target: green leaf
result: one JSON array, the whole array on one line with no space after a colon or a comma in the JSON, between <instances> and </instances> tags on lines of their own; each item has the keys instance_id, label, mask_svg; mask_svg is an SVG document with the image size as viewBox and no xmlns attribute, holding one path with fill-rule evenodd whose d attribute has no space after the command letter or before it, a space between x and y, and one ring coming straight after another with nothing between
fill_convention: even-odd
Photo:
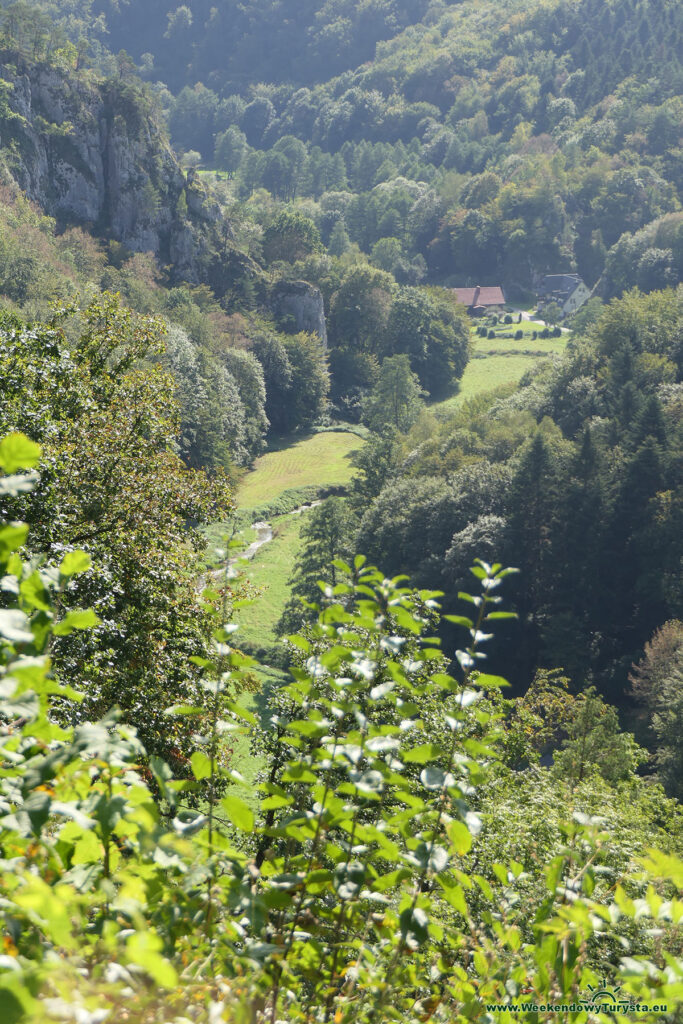
<instances>
[{"instance_id":1,"label":"green leaf","mask_svg":"<svg viewBox=\"0 0 683 1024\"><path fill-rule=\"evenodd\" d=\"M448 778L446 774L437 766L430 766L422 770L420 778L425 788L432 790L438 790L442 789Z\"/></svg>"},{"instance_id":2,"label":"green leaf","mask_svg":"<svg viewBox=\"0 0 683 1024\"><path fill-rule=\"evenodd\" d=\"M13 433L0 440L0 467L7 474L11 474L21 469L32 469L38 464L41 453L41 447L30 440L22 433Z\"/></svg>"},{"instance_id":3,"label":"green leaf","mask_svg":"<svg viewBox=\"0 0 683 1024\"><path fill-rule=\"evenodd\" d=\"M211 777L213 773L211 760L206 754L201 751L195 751L192 755L190 761L191 766L194 777L198 781Z\"/></svg>"},{"instance_id":4,"label":"green leaf","mask_svg":"<svg viewBox=\"0 0 683 1024\"><path fill-rule=\"evenodd\" d=\"M73 866L98 863L102 860L103 850L100 840L90 831L84 833L75 846L72 861Z\"/></svg>"},{"instance_id":5,"label":"green leaf","mask_svg":"<svg viewBox=\"0 0 683 1024\"><path fill-rule=\"evenodd\" d=\"M21 971L17 970L14 976L6 972L0 980L0 1020L5 1024L21 1024L28 1019L33 1006L33 1001L29 993Z\"/></svg>"},{"instance_id":6,"label":"green leaf","mask_svg":"<svg viewBox=\"0 0 683 1024\"><path fill-rule=\"evenodd\" d=\"M156 755L152 755L149 760L149 766L159 787L162 795L172 807L175 807L176 800L174 792L170 789L168 784L173 781L173 774L168 764Z\"/></svg>"},{"instance_id":7,"label":"green leaf","mask_svg":"<svg viewBox=\"0 0 683 1024\"><path fill-rule=\"evenodd\" d=\"M126 945L127 954L130 961L140 967L162 988L174 988L178 983L177 974L173 966L165 959L159 953L163 946L161 938L153 933L137 931L128 938Z\"/></svg>"},{"instance_id":8,"label":"green leaf","mask_svg":"<svg viewBox=\"0 0 683 1024\"><path fill-rule=\"evenodd\" d=\"M482 673L478 673L474 679L475 685L485 688L505 688L510 686L509 682L504 678L499 676Z\"/></svg>"},{"instance_id":9,"label":"green leaf","mask_svg":"<svg viewBox=\"0 0 683 1024\"><path fill-rule=\"evenodd\" d=\"M414 853L406 857L407 860L425 870L430 870L437 874L443 872L448 865L450 858L448 852L445 848L431 843L424 842L419 844Z\"/></svg>"},{"instance_id":10,"label":"green leaf","mask_svg":"<svg viewBox=\"0 0 683 1024\"><path fill-rule=\"evenodd\" d=\"M193 835L200 831L206 825L208 820L206 816L194 811L188 810L181 810L172 823L174 830L179 834L185 837Z\"/></svg>"},{"instance_id":11,"label":"green leaf","mask_svg":"<svg viewBox=\"0 0 683 1024\"><path fill-rule=\"evenodd\" d=\"M411 749L401 754L401 757L404 762L411 763L423 764L441 757L443 753L441 749L433 744L429 743Z\"/></svg>"},{"instance_id":12,"label":"green leaf","mask_svg":"<svg viewBox=\"0 0 683 1024\"><path fill-rule=\"evenodd\" d=\"M41 791L36 791L30 795L24 804L22 810L28 815L31 825L33 831L36 836L40 835L41 830L43 826L47 821L50 815L51 802L51 797L47 792Z\"/></svg>"},{"instance_id":13,"label":"green leaf","mask_svg":"<svg viewBox=\"0 0 683 1024\"><path fill-rule=\"evenodd\" d=\"M20 549L25 544L28 534L28 525L21 523L10 523L0 529L0 557L5 558L12 552Z\"/></svg>"},{"instance_id":14,"label":"green leaf","mask_svg":"<svg viewBox=\"0 0 683 1024\"><path fill-rule=\"evenodd\" d=\"M238 797L229 793L221 800L221 806L228 816L233 825L245 832L252 832L254 828L254 819L252 811L245 802Z\"/></svg>"},{"instance_id":15,"label":"green leaf","mask_svg":"<svg viewBox=\"0 0 683 1024\"><path fill-rule=\"evenodd\" d=\"M457 854L461 856L467 854L471 848L472 844L472 838L470 833L466 826L460 821L452 821L448 826L447 832L453 846Z\"/></svg>"},{"instance_id":16,"label":"green leaf","mask_svg":"<svg viewBox=\"0 0 683 1024\"><path fill-rule=\"evenodd\" d=\"M444 615L442 619L464 627L465 628L470 629L474 627L474 623L471 619L464 616L454 615Z\"/></svg>"},{"instance_id":17,"label":"green leaf","mask_svg":"<svg viewBox=\"0 0 683 1024\"><path fill-rule=\"evenodd\" d=\"M91 559L88 554L80 550L76 550L67 554L62 561L60 565L59 570L61 576L67 578L86 572L91 566Z\"/></svg>"},{"instance_id":18,"label":"green leaf","mask_svg":"<svg viewBox=\"0 0 683 1024\"><path fill-rule=\"evenodd\" d=\"M483 876L476 874L474 878L477 884L486 898L490 901L493 901L494 897L493 889L487 880Z\"/></svg>"},{"instance_id":19,"label":"green leaf","mask_svg":"<svg viewBox=\"0 0 683 1024\"><path fill-rule=\"evenodd\" d=\"M260 810L265 811L279 809L283 807L291 805L293 802L293 797L270 796L260 802Z\"/></svg>"},{"instance_id":20,"label":"green leaf","mask_svg":"<svg viewBox=\"0 0 683 1024\"><path fill-rule=\"evenodd\" d=\"M228 702L226 705L229 710L238 717L249 724L255 726L258 724L256 717L247 709L235 702Z\"/></svg>"},{"instance_id":21,"label":"green leaf","mask_svg":"<svg viewBox=\"0 0 683 1024\"><path fill-rule=\"evenodd\" d=\"M50 597L49 593L45 587L39 573L34 572L31 576L21 582L20 589L20 593L25 600L31 607L45 611L51 611Z\"/></svg>"},{"instance_id":22,"label":"green leaf","mask_svg":"<svg viewBox=\"0 0 683 1024\"><path fill-rule=\"evenodd\" d=\"M75 610L68 612L64 619L59 622L53 629L53 633L58 636L68 635L75 630L85 630L98 625L101 621L92 609L85 610Z\"/></svg>"},{"instance_id":23,"label":"green leaf","mask_svg":"<svg viewBox=\"0 0 683 1024\"><path fill-rule=\"evenodd\" d=\"M465 897L464 892L461 886L456 884L454 885L449 884L442 878L441 883L443 887L445 897L449 904L457 911L464 916L467 916L468 910Z\"/></svg>"}]
</instances>

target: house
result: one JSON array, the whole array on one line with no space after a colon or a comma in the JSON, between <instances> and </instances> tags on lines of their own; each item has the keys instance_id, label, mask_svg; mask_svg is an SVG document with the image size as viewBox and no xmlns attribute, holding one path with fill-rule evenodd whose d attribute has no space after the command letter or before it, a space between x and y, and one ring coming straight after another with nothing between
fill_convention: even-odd
<instances>
[{"instance_id":1,"label":"house","mask_svg":"<svg viewBox=\"0 0 683 1024\"><path fill-rule=\"evenodd\" d=\"M489 312L502 311L505 304L504 294L500 286L478 286L453 289L459 302L466 306L468 313L472 316L482 316Z\"/></svg>"},{"instance_id":2,"label":"house","mask_svg":"<svg viewBox=\"0 0 683 1024\"><path fill-rule=\"evenodd\" d=\"M539 287L538 296L539 308L552 302L558 303L565 317L574 314L590 296L590 291L580 277L576 274L557 274L555 275L548 275L543 278Z\"/></svg>"}]
</instances>

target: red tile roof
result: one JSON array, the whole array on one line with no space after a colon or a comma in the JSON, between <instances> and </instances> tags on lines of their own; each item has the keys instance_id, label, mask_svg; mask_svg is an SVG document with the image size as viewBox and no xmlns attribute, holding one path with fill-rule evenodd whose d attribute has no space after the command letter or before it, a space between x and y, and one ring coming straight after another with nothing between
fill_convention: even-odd
<instances>
[{"instance_id":1,"label":"red tile roof","mask_svg":"<svg viewBox=\"0 0 683 1024\"><path fill-rule=\"evenodd\" d=\"M453 289L457 295L458 301L468 307L479 306L484 306L505 305L505 300L502 289L498 286L478 286L467 288L457 288Z\"/></svg>"}]
</instances>

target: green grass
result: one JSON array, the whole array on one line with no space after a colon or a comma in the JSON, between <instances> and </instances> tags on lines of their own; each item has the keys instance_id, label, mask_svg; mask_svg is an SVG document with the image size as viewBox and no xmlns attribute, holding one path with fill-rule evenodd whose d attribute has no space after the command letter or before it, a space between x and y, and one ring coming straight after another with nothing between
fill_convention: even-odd
<instances>
[{"instance_id":1,"label":"green grass","mask_svg":"<svg viewBox=\"0 0 683 1024\"><path fill-rule=\"evenodd\" d=\"M237 491L237 503L239 508L250 508L270 502L288 489L313 485L321 487L346 484L351 480L353 473L349 455L362 446L362 441L355 435L345 432L330 432L317 433L279 450L269 452L256 461L255 468L244 477Z\"/></svg>"},{"instance_id":2,"label":"green grass","mask_svg":"<svg viewBox=\"0 0 683 1024\"><path fill-rule=\"evenodd\" d=\"M431 406L433 412L453 412L461 402L483 392L492 390L502 385L517 382L537 361L537 357L520 355L497 355L484 358L470 360L463 376L458 394Z\"/></svg>"},{"instance_id":3,"label":"green grass","mask_svg":"<svg viewBox=\"0 0 683 1024\"><path fill-rule=\"evenodd\" d=\"M263 590L252 605L239 610L236 617L240 627L238 636L253 646L269 646L277 642L274 627L282 612L289 597L288 581L293 571L300 544L300 529L307 513L301 515L289 515L273 520L274 538L270 543L263 546L243 569L243 576L255 587Z\"/></svg>"},{"instance_id":4,"label":"green grass","mask_svg":"<svg viewBox=\"0 0 683 1024\"><path fill-rule=\"evenodd\" d=\"M430 407L436 412L447 412L455 410L462 401L503 385L517 383L525 373L541 358L547 355L560 355L564 352L570 335L564 334L559 338L533 339L533 330L539 330L538 325L523 323L510 325L501 325L496 328L496 337L492 339L479 337L473 333L473 352L476 358L471 358L465 370L458 394ZM520 339L501 337L505 334L514 333L521 328L524 336Z\"/></svg>"},{"instance_id":5,"label":"green grass","mask_svg":"<svg viewBox=\"0 0 683 1024\"><path fill-rule=\"evenodd\" d=\"M286 515L273 520L274 536L272 541L262 547L242 569L244 577L262 592L257 595L253 604L240 609L235 615L239 628L235 638L238 644L243 641L248 649L272 646L278 642L274 628L289 598L288 581L292 573L299 547L301 525L307 513L300 515ZM244 692L239 701L241 706L258 715L263 708L267 691L283 682L288 677L276 668L263 664L256 673L262 688L261 693ZM250 787L254 783L258 772L263 766L260 760L253 755L247 737L236 736L232 742L231 765L242 773ZM248 793L242 793L243 798L252 803Z\"/></svg>"}]
</instances>

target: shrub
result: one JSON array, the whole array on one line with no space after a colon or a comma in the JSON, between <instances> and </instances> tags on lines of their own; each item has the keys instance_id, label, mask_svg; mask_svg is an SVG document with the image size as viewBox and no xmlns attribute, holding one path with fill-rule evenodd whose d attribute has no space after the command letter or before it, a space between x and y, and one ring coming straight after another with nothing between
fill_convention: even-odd
<instances>
[{"instance_id":1,"label":"shrub","mask_svg":"<svg viewBox=\"0 0 683 1024\"><path fill-rule=\"evenodd\" d=\"M521 330L517 330L514 335L515 340L521 340L523 337L523 331Z\"/></svg>"},{"instance_id":2,"label":"shrub","mask_svg":"<svg viewBox=\"0 0 683 1024\"><path fill-rule=\"evenodd\" d=\"M212 656L196 659L210 706L210 717L196 733L191 763L194 782L176 783L163 760L150 758L118 712L67 730L56 727L49 713L56 700L78 695L50 678L50 638L98 625L94 613L80 610L58 618L59 598L90 562L80 550L67 553L56 571L45 572L19 555L29 528L17 522L0 525L0 569L7 596L0 614L1 742L0 895L6 925L0 987L3 1022L41 1024L45 1019L99 1021L110 1008L124 1007L128 1024L233 1021L386 1024L390 1021L517 1019L494 1008L524 1000L573 1002L602 978L635 1002L675 1005L683 963L672 954L668 925L682 916L674 891L683 886L683 863L651 849L635 880L620 878L605 822L577 811L561 832L547 835L545 807L556 795L528 779L525 792L539 811L532 820L534 847L554 853L548 864L534 852L526 864L507 856L515 830L514 779L500 775L508 804L499 833L477 812L480 788L495 790L502 679L483 673L480 659L489 626L504 616L496 592L510 570L479 563L472 571L482 586L478 596L463 595L473 616L448 616L470 636L466 648L456 652L457 678L452 675L433 635L439 625L438 592L411 590L355 558L353 565L336 564L346 581L328 590L316 624L291 642L297 656L291 682L274 692L265 728L232 700L236 681L250 674L254 665L236 650L225 606L216 609ZM37 464L38 450L16 434L0 443L0 495L32 489L36 475L16 473ZM268 758L259 798L229 762L230 735L250 731ZM197 709L183 704L168 710L167 719L196 719ZM646 1022L661 1019L659 1010L639 1015Z\"/></svg>"},{"instance_id":3,"label":"shrub","mask_svg":"<svg viewBox=\"0 0 683 1024\"><path fill-rule=\"evenodd\" d=\"M513 319L511 315L510 314L506 314L504 318L504 324L508 325L513 323Z\"/></svg>"}]
</instances>

